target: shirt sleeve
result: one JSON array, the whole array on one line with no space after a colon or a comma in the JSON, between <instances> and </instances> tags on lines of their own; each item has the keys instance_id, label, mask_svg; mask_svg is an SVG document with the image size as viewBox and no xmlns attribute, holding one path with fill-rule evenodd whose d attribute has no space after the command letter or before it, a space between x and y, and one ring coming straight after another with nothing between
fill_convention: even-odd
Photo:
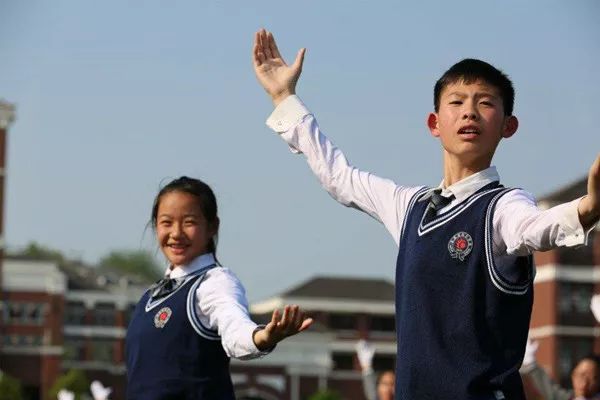
<instances>
[{"instance_id":1,"label":"shirt sleeve","mask_svg":"<svg viewBox=\"0 0 600 400\"><path fill-rule=\"evenodd\" d=\"M293 153L304 154L311 169L325 190L337 201L345 206L354 208L366 213L383 224L398 244L400 238L401 228L410 199L420 188L397 186L393 181L376 176L368 172L362 171L351 165L342 151L333 144L322 132L315 118L297 96L289 96L275 109L267 121L267 125L281 136Z\"/></svg>"},{"instance_id":2,"label":"shirt sleeve","mask_svg":"<svg viewBox=\"0 0 600 400\"><path fill-rule=\"evenodd\" d=\"M580 223L577 208L580 199L558 205L546 210L539 209L533 196L529 192L517 189L507 193L499 199L495 209L493 222L494 228L494 249L496 254L505 254L521 256L530 254L534 251L544 251L563 246L573 247L587 244L589 233L594 229L592 228L585 232Z\"/></svg>"},{"instance_id":3,"label":"shirt sleeve","mask_svg":"<svg viewBox=\"0 0 600 400\"><path fill-rule=\"evenodd\" d=\"M232 271L226 268L217 267L207 271L207 275L198 287L196 292L197 304L197 312L201 322L212 330L216 330L221 338L222 345L226 353L230 357L244 360L261 357L269 353L261 351L257 348L253 340L253 333L259 326L250 319L247 301L244 288L239 280Z\"/></svg>"}]
</instances>

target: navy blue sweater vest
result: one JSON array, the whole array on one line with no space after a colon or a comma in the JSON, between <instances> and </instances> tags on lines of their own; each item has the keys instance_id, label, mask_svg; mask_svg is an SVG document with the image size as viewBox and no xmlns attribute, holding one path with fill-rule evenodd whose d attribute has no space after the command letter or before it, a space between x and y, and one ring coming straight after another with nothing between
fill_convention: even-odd
<instances>
[{"instance_id":1,"label":"navy blue sweater vest","mask_svg":"<svg viewBox=\"0 0 600 400\"><path fill-rule=\"evenodd\" d=\"M195 312L196 290L204 277L205 269L202 273L190 276L177 290L165 297L154 300L150 299L148 291L143 295L136 308L127 331L126 344L127 379L127 400L165 400L169 399L202 400L234 400L233 388L229 372L229 359L225 353L217 333L202 325Z\"/></svg>"},{"instance_id":2,"label":"navy blue sweater vest","mask_svg":"<svg viewBox=\"0 0 600 400\"><path fill-rule=\"evenodd\" d=\"M402 230L396 273L396 315L397 335L396 398L404 400L474 400L525 399L518 370L524 354L533 298L533 266L531 257L492 257L493 214L497 200L509 190L493 182L448 211L429 220L423 220L428 203L428 190L422 189L411 200Z\"/></svg>"}]
</instances>

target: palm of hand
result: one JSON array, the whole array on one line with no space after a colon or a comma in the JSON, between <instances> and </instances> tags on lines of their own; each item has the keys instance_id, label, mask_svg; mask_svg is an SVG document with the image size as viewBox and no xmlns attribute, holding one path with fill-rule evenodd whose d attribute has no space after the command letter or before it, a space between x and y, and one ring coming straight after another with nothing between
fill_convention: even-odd
<instances>
[{"instance_id":1,"label":"palm of hand","mask_svg":"<svg viewBox=\"0 0 600 400\"><path fill-rule=\"evenodd\" d=\"M256 67L256 74L260 82L268 93L276 94L283 91L293 79L294 72L292 70L285 62L282 58L278 57L266 58L263 63Z\"/></svg>"}]
</instances>

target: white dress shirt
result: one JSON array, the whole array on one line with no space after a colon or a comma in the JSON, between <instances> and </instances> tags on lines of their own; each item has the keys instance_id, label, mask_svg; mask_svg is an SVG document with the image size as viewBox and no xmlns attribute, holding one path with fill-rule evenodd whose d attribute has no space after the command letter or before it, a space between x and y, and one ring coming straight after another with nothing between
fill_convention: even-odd
<instances>
[{"instance_id":1,"label":"white dress shirt","mask_svg":"<svg viewBox=\"0 0 600 400\"><path fill-rule=\"evenodd\" d=\"M267 125L279 134L288 144L292 152L304 154L310 167L328 193L341 204L361 210L382 223L392 236L397 246L400 241L401 229L410 199L421 187L400 186L391 181L360 170L349 164L345 156L321 131L315 118L298 97L294 95L287 98L277 106L267 121ZM542 251L561 246L575 246L587 244L587 238L590 231L585 232L579 220L577 209L579 199L544 210L537 209L534 197L524 190L517 189L507 193L498 200L493 217L493 252L496 257L528 255L537 250ZM444 212L458 204L489 183L500 180L496 168L492 166L447 187L442 180L439 187L443 189L441 194L447 197L454 194L455 200L438 212Z\"/></svg>"},{"instance_id":2,"label":"white dress shirt","mask_svg":"<svg viewBox=\"0 0 600 400\"><path fill-rule=\"evenodd\" d=\"M253 340L253 333L259 326L250 319L247 301L244 288L240 281L230 269L222 267L215 267L209 269L196 291L196 312L202 324L207 327L218 332L223 348L228 356L239 359L250 359L257 358L269 353L261 351L257 348ZM171 267L167 268L164 276L172 279L181 277L213 266L216 262L213 253L207 253L199 256L188 265Z\"/></svg>"}]
</instances>

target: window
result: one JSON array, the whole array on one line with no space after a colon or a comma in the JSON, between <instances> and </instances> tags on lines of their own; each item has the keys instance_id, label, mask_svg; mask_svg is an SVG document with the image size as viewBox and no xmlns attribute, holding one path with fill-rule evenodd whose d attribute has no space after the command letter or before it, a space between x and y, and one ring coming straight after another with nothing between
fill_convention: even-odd
<instances>
[{"instance_id":1,"label":"window","mask_svg":"<svg viewBox=\"0 0 600 400\"><path fill-rule=\"evenodd\" d=\"M92 358L94 361L113 362L113 358L114 348L112 340L103 340L97 339L92 341Z\"/></svg>"},{"instance_id":2,"label":"window","mask_svg":"<svg viewBox=\"0 0 600 400\"><path fill-rule=\"evenodd\" d=\"M593 284L580 283L562 282L560 284L558 293L559 297L559 311L560 323L566 325L574 325L593 326L595 321L590 310L590 303L593 292Z\"/></svg>"},{"instance_id":3,"label":"window","mask_svg":"<svg viewBox=\"0 0 600 400\"><path fill-rule=\"evenodd\" d=\"M114 304L106 303L99 303L95 306L94 315L94 325L105 326L114 326L116 322L116 309Z\"/></svg>"},{"instance_id":4,"label":"window","mask_svg":"<svg viewBox=\"0 0 600 400\"><path fill-rule=\"evenodd\" d=\"M69 325L85 325L86 323L85 318L86 320L86 308L83 302L68 302L66 306L65 315L65 323Z\"/></svg>"},{"instance_id":5,"label":"window","mask_svg":"<svg viewBox=\"0 0 600 400\"><path fill-rule=\"evenodd\" d=\"M345 330L352 330L356 329L356 320L354 314L329 314L329 324L330 328L334 329Z\"/></svg>"},{"instance_id":6,"label":"window","mask_svg":"<svg viewBox=\"0 0 600 400\"><path fill-rule=\"evenodd\" d=\"M5 311L5 319L7 324L18 325L43 325L46 307L45 303L24 302L16 301L6 302Z\"/></svg>"},{"instance_id":7,"label":"window","mask_svg":"<svg viewBox=\"0 0 600 400\"><path fill-rule=\"evenodd\" d=\"M395 370L395 355L379 355L375 354L373 361L373 370L378 371Z\"/></svg>"},{"instance_id":8,"label":"window","mask_svg":"<svg viewBox=\"0 0 600 400\"><path fill-rule=\"evenodd\" d=\"M354 353L333 353L332 356L334 367L332 367L336 370L354 370Z\"/></svg>"},{"instance_id":9,"label":"window","mask_svg":"<svg viewBox=\"0 0 600 400\"><path fill-rule=\"evenodd\" d=\"M395 318L392 316L371 316L371 331L388 332L395 332Z\"/></svg>"},{"instance_id":10,"label":"window","mask_svg":"<svg viewBox=\"0 0 600 400\"><path fill-rule=\"evenodd\" d=\"M64 342L64 352L63 357L67 360L85 360L85 341L83 338L69 337L65 337Z\"/></svg>"}]
</instances>

